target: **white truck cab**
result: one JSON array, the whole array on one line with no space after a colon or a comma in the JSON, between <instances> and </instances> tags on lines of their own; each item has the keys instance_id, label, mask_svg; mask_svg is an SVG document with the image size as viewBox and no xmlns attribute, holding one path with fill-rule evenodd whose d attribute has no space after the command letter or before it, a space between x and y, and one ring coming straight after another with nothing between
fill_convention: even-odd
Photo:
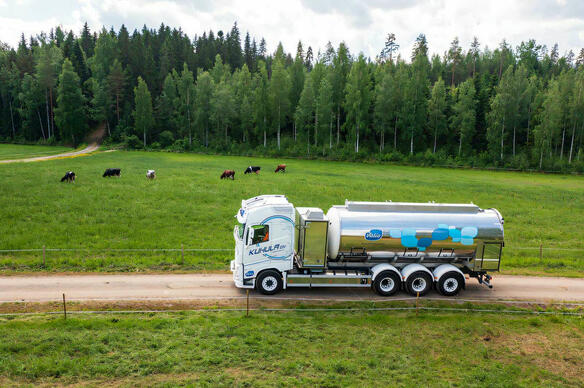
<instances>
[{"instance_id":1,"label":"white truck cab","mask_svg":"<svg viewBox=\"0 0 584 388\"><path fill-rule=\"evenodd\" d=\"M294 250L293 244L294 236L294 206L282 195L263 195L242 201L241 207L236 216L238 223L234 228L235 250L235 257L231 264L231 268L236 286L242 288L254 288L257 276L260 271L267 268L273 269L283 273L292 269Z\"/></svg>"}]
</instances>

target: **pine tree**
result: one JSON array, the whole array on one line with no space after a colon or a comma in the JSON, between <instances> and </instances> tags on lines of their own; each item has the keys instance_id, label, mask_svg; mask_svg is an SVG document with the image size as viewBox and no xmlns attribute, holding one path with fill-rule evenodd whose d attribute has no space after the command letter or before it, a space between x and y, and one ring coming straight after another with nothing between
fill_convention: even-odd
<instances>
[{"instance_id":1,"label":"pine tree","mask_svg":"<svg viewBox=\"0 0 584 388\"><path fill-rule=\"evenodd\" d=\"M463 146L467 149L474 134L475 128L475 109L476 105L474 84L472 79L468 79L459 85L456 92L456 102L453 107L453 115L451 119L451 126L453 130L459 134L459 140L458 155L461 157Z\"/></svg>"},{"instance_id":2,"label":"pine tree","mask_svg":"<svg viewBox=\"0 0 584 388\"><path fill-rule=\"evenodd\" d=\"M207 148L209 144L209 132L211 108L211 104L210 104L214 88L213 79L209 73L205 71L206 72L199 73L197 77L195 99L195 122L197 127L201 134L201 138L204 138L204 144Z\"/></svg>"},{"instance_id":3,"label":"pine tree","mask_svg":"<svg viewBox=\"0 0 584 388\"><path fill-rule=\"evenodd\" d=\"M447 109L446 98L446 87L441 77L439 77L432 89L431 97L428 106L429 106L428 111L429 127L432 131L433 135L433 153L436 153L437 143L437 138L442 136L445 132L447 128L446 107Z\"/></svg>"},{"instance_id":4,"label":"pine tree","mask_svg":"<svg viewBox=\"0 0 584 388\"><path fill-rule=\"evenodd\" d=\"M46 113L48 133L48 137L50 138L55 136L53 121L53 91L56 84L58 75L62 68L63 59L61 49L57 47L45 45L41 48L37 49L36 54L36 67L35 65L36 74L39 84L43 87L46 92L45 97Z\"/></svg>"},{"instance_id":5,"label":"pine tree","mask_svg":"<svg viewBox=\"0 0 584 388\"><path fill-rule=\"evenodd\" d=\"M331 83L329 81L328 73L327 76L323 77L318 92L318 122L321 130L319 133L325 134L327 129L329 133L329 149L332 149L333 139L333 133L332 131L334 114L333 109L333 92Z\"/></svg>"},{"instance_id":6,"label":"pine tree","mask_svg":"<svg viewBox=\"0 0 584 388\"><path fill-rule=\"evenodd\" d=\"M459 44L459 40L456 36L451 43L450 49L449 47L447 58L451 67L451 87L454 87L455 83L455 75L457 66L461 62L462 58L462 49Z\"/></svg>"},{"instance_id":7,"label":"pine tree","mask_svg":"<svg viewBox=\"0 0 584 388\"><path fill-rule=\"evenodd\" d=\"M277 131L277 144L278 150L280 150L281 140L281 128L284 121L288 114L289 102L289 95L290 81L287 73L281 60L276 60L272 71L272 75L270 83L270 95L272 114Z\"/></svg>"},{"instance_id":8,"label":"pine tree","mask_svg":"<svg viewBox=\"0 0 584 388\"><path fill-rule=\"evenodd\" d=\"M307 149L307 154L310 154L310 139L311 133L310 129L313 121L315 101L315 97L312 79L311 77L306 77L297 108L295 114L296 129L303 135L302 137L306 139Z\"/></svg>"},{"instance_id":9,"label":"pine tree","mask_svg":"<svg viewBox=\"0 0 584 388\"><path fill-rule=\"evenodd\" d=\"M153 115L151 94L145 81L140 77L138 77L138 83L134 90L134 96L135 108L133 113L135 129L138 134L143 134L143 142L144 148L146 148L147 138L153 126Z\"/></svg>"},{"instance_id":10,"label":"pine tree","mask_svg":"<svg viewBox=\"0 0 584 388\"><path fill-rule=\"evenodd\" d=\"M65 59L62 66L62 70L59 77L59 81L57 91L57 106L55 110L55 120L60 131L64 139L70 139L75 147L79 144L87 128L86 118L83 104L84 100L81 90L79 77L74 71L72 63L67 59Z\"/></svg>"},{"instance_id":11,"label":"pine tree","mask_svg":"<svg viewBox=\"0 0 584 388\"><path fill-rule=\"evenodd\" d=\"M354 135L355 153L359 153L360 135L366 133L369 123L369 109L371 102L371 78L363 55L361 54L356 62L352 66L347 81L345 89L345 109L347 113L346 125L353 131Z\"/></svg>"},{"instance_id":12,"label":"pine tree","mask_svg":"<svg viewBox=\"0 0 584 388\"><path fill-rule=\"evenodd\" d=\"M155 112L157 125L161 131L167 130L175 134L177 131L177 119L178 113L176 109L178 96L177 88L175 80L178 76L174 77L172 73L168 73L164 80L162 91L158 99ZM193 101L195 98L193 94Z\"/></svg>"},{"instance_id":13,"label":"pine tree","mask_svg":"<svg viewBox=\"0 0 584 388\"><path fill-rule=\"evenodd\" d=\"M347 79L351 66L350 53L344 42L340 42L337 54L333 60L333 71L332 82L331 82L333 90L333 104L335 105L336 109L337 132L336 143L338 145L340 141L341 119L341 108L344 107L345 90Z\"/></svg>"},{"instance_id":14,"label":"pine tree","mask_svg":"<svg viewBox=\"0 0 584 388\"><path fill-rule=\"evenodd\" d=\"M106 82L111 96L112 96L111 100L115 101L115 107L117 122L115 123L119 124L120 120L120 103L123 98L124 94L124 90L126 83L126 74L122 67L121 63L117 59L113 61L113 62L110 68L108 77Z\"/></svg>"},{"instance_id":15,"label":"pine tree","mask_svg":"<svg viewBox=\"0 0 584 388\"><path fill-rule=\"evenodd\" d=\"M184 133L183 135L187 136L189 141L189 146L192 146L192 122L194 114L195 104L194 106L195 98L195 86L193 73L190 71L185 63L178 79L177 80L177 89L178 93L176 102L177 104L177 115L179 128L183 129Z\"/></svg>"},{"instance_id":16,"label":"pine tree","mask_svg":"<svg viewBox=\"0 0 584 388\"><path fill-rule=\"evenodd\" d=\"M264 62L260 60L254 82L255 85L254 90L254 120L259 133L263 133L263 143L264 149L267 145L267 123L269 119L269 83L267 70Z\"/></svg>"}]
</instances>

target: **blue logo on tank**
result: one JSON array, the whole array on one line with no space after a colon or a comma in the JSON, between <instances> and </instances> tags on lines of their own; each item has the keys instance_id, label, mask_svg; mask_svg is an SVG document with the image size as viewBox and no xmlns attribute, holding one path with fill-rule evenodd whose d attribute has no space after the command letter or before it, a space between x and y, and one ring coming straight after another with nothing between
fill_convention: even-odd
<instances>
[{"instance_id":1,"label":"blue logo on tank","mask_svg":"<svg viewBox=\"0 0 584 388\"><path fill-rule=\"evenodd\" d=\"M246 277L250 277L254 275L254 271L250 270L251 271L247 271L245 274Z\"/></svg>"},{"instance_id":2,"label":"blue logo on tank","mask_svg":"<svg viewBox=\"0 0 584 388\"><path fill-rule=\"evenodd\" d=\"M379 240L381 239L383 234L382 230L377 229L373 229L368 232L365 233L365 239L369 241L374 241Z\"/></svg>"}]
</instances>

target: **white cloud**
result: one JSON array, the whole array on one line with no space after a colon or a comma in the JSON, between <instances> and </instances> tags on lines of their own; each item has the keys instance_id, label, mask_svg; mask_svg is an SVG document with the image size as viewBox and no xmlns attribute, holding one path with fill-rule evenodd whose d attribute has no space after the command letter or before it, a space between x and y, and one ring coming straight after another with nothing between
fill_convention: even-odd
<instances>
[{"instance_id":1,"label":"white cloud","mask_svg":"<svg viewBox=\"0 0 584 388\"><path fill-rule=\"evenodd\" d=\"M577 53L584 44L584 2L576 0L544 0L522 1L497 0L478 2L463 0L369 0L289 0L285 2L269 1L222 0L212 2L204 0L152 0L148 1L130 0L55 0L49 4L33 2L29 0L0 0L0 40L16 45L22 31L27 36L48 30L58 24L78 33L86 20L94 31L104 25L117 30L123 22L130 30L146 25L155 29L162 23L181 29L193 37L211 29L228 31L236 19L243 37L246 31L257 38L265 37L271 52L280 40L286 50L294 54L298 40L302 40L304 47L312 46L315 53L324 47L329 40L336 46L342 41L346 42L353 54L361 52L374 58L383 46L385 37L390 31L396 34L402 56L408 59L417 34L426 34L431 53L443 54L456 35L464 48L468 47L474 36L478 37L482 47L496 48L503 39L515 47L522 41L532 38L549 47L558 42L562 52L571 50Z\"/></svg>"}]
</instances>

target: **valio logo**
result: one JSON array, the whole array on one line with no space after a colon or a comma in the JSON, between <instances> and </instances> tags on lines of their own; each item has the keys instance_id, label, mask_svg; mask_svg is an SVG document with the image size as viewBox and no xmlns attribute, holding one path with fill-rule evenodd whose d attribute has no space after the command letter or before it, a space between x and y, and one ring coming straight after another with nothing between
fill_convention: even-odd
<instances>
[{"instance_id":1,"label":"valio logo","mask_svg":"<svg viewBox=\"0 0 584 388\"><path fill-rule=\"evenodd\" d=\"M365 239L369 241L375 241L381 239L383 234L382 230L376 229L369 230L371 231L365 233Z\"/></svg>"}]
</instances>

